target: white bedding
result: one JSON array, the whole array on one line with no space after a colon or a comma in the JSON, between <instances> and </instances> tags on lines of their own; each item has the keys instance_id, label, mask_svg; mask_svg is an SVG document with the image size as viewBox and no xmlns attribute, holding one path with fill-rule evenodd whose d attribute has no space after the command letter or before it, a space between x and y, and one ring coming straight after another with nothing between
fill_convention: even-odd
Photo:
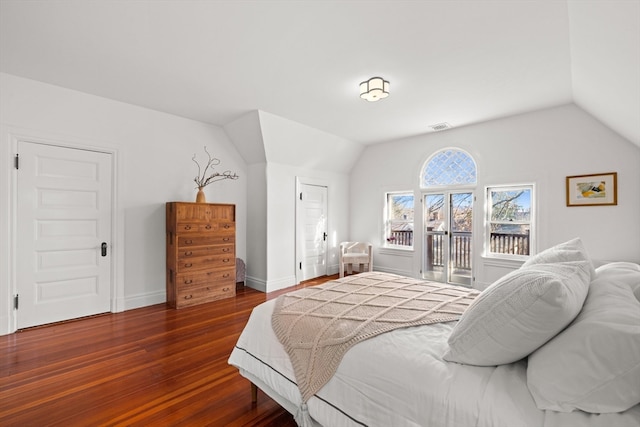
<instances>
[{"instance_id":1,"label":"white bedding","mask_svg":"<svg viewBox=\"0 0 640 427\"><path fill-rule=\"evenodd\" d=\"M563 413L538 410L526 384L526 361L495 367L476 367L447 362L442 359L454 322L396 330L359 343L346 354L334 377L308 403L309 415L322 426L459 426L516 427L523 426L568 427L574 426L637 427L640 423L640 404L621 414L589 414L582 412ZM243 375L278 393L287 404L280 403L290 411L301 404L301 397L296 385L292 367L284 349L275 336L271 327L271 315L275 301L271 300L255 308L228 362L237 367Z\"/></svg>"}]
</instances>

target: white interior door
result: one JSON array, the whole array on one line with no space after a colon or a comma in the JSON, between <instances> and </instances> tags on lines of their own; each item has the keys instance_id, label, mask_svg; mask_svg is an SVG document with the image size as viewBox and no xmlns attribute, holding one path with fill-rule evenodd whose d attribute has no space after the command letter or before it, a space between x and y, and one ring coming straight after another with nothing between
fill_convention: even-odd
<instances>
[{"instance_id":1,"label":"white interior door","mask_svg":"<svg viewBox=\"0 0 640 427\"><path fill-rule=\"evenodd\" d=\"M314 185L301 184L297 205L298 212L297 221L298 237L299 241L297 245L299 249L298 260L301 275L299 275L300 281L307 280L327 274L327 187Z\"/></svg>"},{"instance_id":2,"label":"white interior door","mask_svg":"<svg viewBox=\"0 0 640 427\"><path fill-rule=\"evenodd\" d=\"M18 143L19 161L17 184L17 204L16 271L18 302L17 327L22 328L70 319L110 311L111 291L111 227L112 159L110 154L21 141Z\"/></svg>"}]
</instances>

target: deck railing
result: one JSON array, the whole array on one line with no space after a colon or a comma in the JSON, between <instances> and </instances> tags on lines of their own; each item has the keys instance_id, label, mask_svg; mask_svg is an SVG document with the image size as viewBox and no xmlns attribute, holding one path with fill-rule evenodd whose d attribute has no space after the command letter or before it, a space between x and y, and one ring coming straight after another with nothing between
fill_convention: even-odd
<instances>
[{"instance_id":1,"label":"deck railing","mask_svg":"<svg viewBox=\"0 0 640 427\"><path fill-rule=\"evenodd\" d=\"M387 240L392 244L396 245L405 246L413 246L413 230L402 230L400 231L391 231L389 236Z\"/></svg>"},{"instance_id":2,"label":"deck railing","mask_svg":"<svg viewBox=\"0 0 640 427\"><path fill-rule=\"evenodd\" d=\"M520 255L529 255L529 249L530 239L529 234L491 233L490 238L490 251L494 253ZM452 248L450 256L450 261L454 269L463 270L471 270L472 260L472 232L452 232ZM444 265L443 240L446 236L441 234L431 234L427 236L427 258L430 267L441 267ZM413 241L413 231L392 231L389 240L392 244L408 246L412 245Z\"/></svg>"},{"instance_id":3,"label":"deck railing","mask_svg":"<svg viewBox=\"0 0 640 427\"><path fill-rule=\"evenodd\" d=\"M529 245L530 241L529 234L528 232L524 234L490 233L490 252L494 253L520 255L529 255Z\"/></svg>"},{"instance_id":4,"label":"deck railing","mask_svg":"<svg viewBox=\"0 0 640 427\"><path fill-rule=\"evenodd\" d=\"M450 261L454 269L461 270L471 270L472 250L472 232L452 232L452 248L450 257ZM427 235L427 259L430 267L440 267L444 266L444 251L443 253L445 235L439 234Z\"/></svg>"}]
</instances>

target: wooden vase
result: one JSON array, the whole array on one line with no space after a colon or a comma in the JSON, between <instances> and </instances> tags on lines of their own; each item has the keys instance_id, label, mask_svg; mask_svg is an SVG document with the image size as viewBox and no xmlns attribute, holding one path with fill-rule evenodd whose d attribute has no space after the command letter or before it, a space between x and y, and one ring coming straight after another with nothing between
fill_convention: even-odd
<instances>
[{"instance_id":1,"label":"wooden vase","mask_svg":"<svg viewBox=\"0 0 640 427\"><path fill-rule=\"evenodd\" d=\"M204 187L199 187L198 190L195 203L206 203L206 199L205 194L203 190Z\"/></svg>"}]
</instances>

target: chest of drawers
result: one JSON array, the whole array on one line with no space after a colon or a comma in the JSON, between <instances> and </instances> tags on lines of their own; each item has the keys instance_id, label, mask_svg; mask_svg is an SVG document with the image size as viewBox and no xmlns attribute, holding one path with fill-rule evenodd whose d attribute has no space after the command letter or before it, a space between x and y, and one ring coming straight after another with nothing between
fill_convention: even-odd
<instances>
[{"instance_id":1,"label":"chest of drawers","mask_svg":"<svg viewBox=\"0 0 640 427\"><path fill-rule=\"evenodd\" d=\"M180 308L235 296L235 205L179 202L167 202L166 207L166 292L168 305L174 308Z\"/></svg>"}]
</instances>

